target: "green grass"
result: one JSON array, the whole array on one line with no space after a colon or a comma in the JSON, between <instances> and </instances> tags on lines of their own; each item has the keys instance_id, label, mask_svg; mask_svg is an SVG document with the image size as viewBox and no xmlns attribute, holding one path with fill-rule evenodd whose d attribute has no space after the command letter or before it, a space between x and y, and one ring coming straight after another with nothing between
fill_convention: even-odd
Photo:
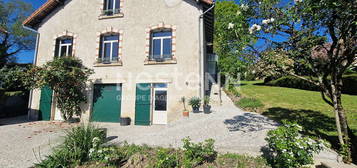
<instances>
[{"instance_id":1,"label":"green grass","mask_svg":"<svg viewBox=\"0 0 357 168\"><path fill-rule=\"evenodd\" d=\"M335 122L333 109L323 101L319 92L279 87L274 87L261 85L262 81L244 81L239 88L243 96L258 99L265 105L262 110L262 114L278 121L286 119L290 121L296 121L305 128L307 134L320 137L328 140L334 144L337 142ZM357 137L357 96L343 95L342 97L343 105L347 114L349 126Z\"/></svg>"},{"instance_id":2,"label":"green grass","mask_svg":"<svg viewBox=\"0 0 357 168\"><path fill-rule=\"evenodd\" d=\"M241 98L240 100L236 102L236 106L237 105L242 108L245 109L255 109L260 108L264 106L261 102L260 100L253 98Z\"/></svg>"}]
</instances>

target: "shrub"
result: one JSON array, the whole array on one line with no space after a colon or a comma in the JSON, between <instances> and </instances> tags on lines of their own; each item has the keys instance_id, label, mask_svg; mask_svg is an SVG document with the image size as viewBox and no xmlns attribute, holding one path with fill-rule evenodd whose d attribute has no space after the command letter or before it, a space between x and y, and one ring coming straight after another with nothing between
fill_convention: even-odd
<instances>
[{"instance_id":1,"label":"shrub","mask_svg":"<svg viewBox=\"0 0 357 168\"><path fill-rule=\"evenodd\" d=\"M252 98L241 98L239 101L235 102L236 105L244 109L256 109L260 108L264 106L260 100Z\"/></svg>"},{"instance_id":2,"label":"shrub","mask_svg":"<svg viewBox=\"0 0 357 168\"><path fill-rule=\"evenodd\" d=\"M159 148L157 152L155 162L155 168L173 168L178 166L178 158L176 153L171 153L169 149Z\"/></svg>"},{"instance_id":3,"label":"shrub","mask_svg":"<svg viewBox=\"0 0 357 168\"><path fill-rule=\"evenodd\" d=\"M298 133L302 131L302 127L295 123L290 123L283 120L283 125L274 130L269 131L266 139L271 152L272 160L272 165L278 168L295 168L305 166L303 165L313 164L313 153L321 151L323 147L322 143L317 143L310 139L311 138L303 137Z\"/></svg>"},{"instance_id":4,"label":"shrub","mask_svg":"<svg viewBox=\"0 0 357 168\"><path fill-rule=\"evenodd\" d=\"M320 90L319 87L316 86L304 80L291 76L285 76L278 79L274 80L273 80L265 84L272 86L286 87L291 88L301 89L305 90L318 91Z\"/></svg>"},{"instance_id":5,"label":"shrub","mask_svg":"<svg viewBox=\"0 0 357 168\"><path fill-rule=\"evenodd\" d=\"M189 105L193 107L194 108L199 108L201 105L201 99L198 97L192 97L189 101Z\"/></svg>"},{"instance_id":6,"label":"shrub","mask_svg":"<svg viewBox=\"0 0 357 168\"><path fill-rule=\"evenodd\" d=\"M319 87L312 84L301 79L291 76L285 76L278 79L269 81L270 82L265 82L266 85L273 86L283 87L300 89L307 90L316 91L320 91L320 89ZM355 73L353 74L348 74L343 76L343 84L342 93L346 94L357 95L357 89L355 89L355 87L357 84L357 74Z\"/></svg>"},{"instance_id":7,"label":"shrub","mask_svg":"<svg viewBox=\"0 0 357 168\"><path fill-rule=\"evenodd\" d=\"M233 85L229 85L228 90L228 92L236 97L240 97L241 95L238 91L236 87Z\"/></svg>"},{"instance_id":8,"label":"shrub","mask_svg":"<svg viewBox=\"0 0 357 168\"><path fill-rule=\"evenodd\" d=\"M95 161L97 161L106 165L119 165L124 161L128 158L127 157L124 151L121 150L115 146L109 146L99 147L95 146L89 150L89 156L90 160Z\"/></svg>"},{"instance_id":9,"label":"shrub","mask_svg":"<svg viewBox=\"0 0 357 168\"><path fill-rule=\"evenodd\" d=\"M197 143L198 144L192 143L190 138L186 138L181 141L183 141L184 157L184 163L183 163L185 167L193 167L197 165L199 165L205 162L211 162L215 160L217 156L217 152L214 149L214 140L212 139L208 139L203 142Z\"/></svg>"},{"instance_id":10,"label":"shrub","mask_svg":"<svg viewBox=\"0 0 357 168\"><path fill-rule=\"evenodd\" d=\"M73 165L79 165L89 160L90 160L89 155L90 149L94 148L104 143L104 136L103 131L94 127L90 125L86 126L82 125L83 126L76 127L67 132L65 139L63 144L54 149L53 154L49 156L44 160L40 163L35 165L35 167L44 168L52 168L69 167Z\"/></svg>"}]
</instances>

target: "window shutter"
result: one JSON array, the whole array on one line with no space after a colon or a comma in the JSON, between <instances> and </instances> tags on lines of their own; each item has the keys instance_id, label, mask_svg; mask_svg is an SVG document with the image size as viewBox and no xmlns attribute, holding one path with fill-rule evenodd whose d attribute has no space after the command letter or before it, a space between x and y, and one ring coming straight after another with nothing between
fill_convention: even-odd
<instances>
[{"instance_id":1,"label":"window shutter","mask_svg":"<svg viewBox=\"0 0 357 168\"><path fill-rule=\"evenodd\" d=\"M104 4L103 9L104 10L108 10L107 7L108 0L102 0L104 1L103 6Z\"/></svg>"},{"instance_id":2,"label":"window shutter","mask_svg":"<svg viewBox=\"0 0 357 168\"><path fill-rule=\"evenodd\" d=\"M56 39L55 50L54 56L57 57L59 57L60 53L59 55L59 49L60 39Z\"/></svg>"},{"instance_id":3,"label":"window shutter","mask_svg":"<svg viewBox=\"0 0 357 168\"><path fill-rule=\"evenodd\" d=\"M69 54L68 52L69 55L67 56L74 56L73 53L73 44L74 40L73 42L74 38L72 37L70 37L71 43L71 45L69 47Z\"/></svg>"},{"instance_id":4,"label":"window shutter","mask_svg":"<svg viewBox=\"0 0 357 168\"><path fill-rule=\"evenodd\" d=\"M100 41L99 46L100 44L99 49L99 58L102 58L102 54L103 46L102 48L103 44L103 37L105 36L101 35L100 37Z\"/></svg>"}]
</instances>

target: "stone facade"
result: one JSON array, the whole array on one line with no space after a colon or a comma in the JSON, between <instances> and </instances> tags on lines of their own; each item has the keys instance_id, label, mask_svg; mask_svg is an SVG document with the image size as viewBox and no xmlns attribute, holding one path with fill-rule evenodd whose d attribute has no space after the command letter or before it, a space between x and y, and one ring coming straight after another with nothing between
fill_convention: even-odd
<instances>
[{"instance_id":1,"label":"stone facade","mask_svg":"<svg viewBox=\"0 0 357 168\"><path fill-rule=\"evenodd\" d=\"M88 103L83 105L83 110L82 121L89 121L92 110L93 88L93 84L112 84L114 83L122 85L122 96L121 117L130 117L134 122L135 118L135 91L137 83L168 83L167 95L168 121L172 121L182 116L182 112L183 106L179 101L182 96L189 98L193 96L200 96L201 80L202 75L200 69L201 66L199 41L205 38L200 36L200 30L203 31L202 27L199 23L199 18L203 11L201 5L194 1L183 1L173 6L168 6L164 0L121 0L121 4L120 13L116 16L106 17L102 15L103 0L69 0L62 6L58 8L45 18L38 27L38 31L40 35L39 40L37 59L37 65L42 65L54 59L54 38L66 35L74 37L73 55L81 59L86 67L93 69L95 73L91 76L91 82L88 83ZM159 28L168 28L172 30L172 49L173 59L169 61L159 62L152 62L148 60L150 40L150 31ZM119 33L119 59L118 63L105 65L96 63L99 52L99 41L101 34L110 33ZM32 96L31 109L38 110L40 101L40 90L34 90Z\"/></svg>"}]
</instances>

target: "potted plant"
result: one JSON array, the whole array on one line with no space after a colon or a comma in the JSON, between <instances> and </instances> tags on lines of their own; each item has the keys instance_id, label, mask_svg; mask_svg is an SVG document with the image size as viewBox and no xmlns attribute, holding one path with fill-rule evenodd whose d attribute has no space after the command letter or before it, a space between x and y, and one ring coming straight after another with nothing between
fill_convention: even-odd
<instances>
[{"instance_id":1,"label":"potted plant","mask_svg":"<svg viewBox=\"0 0 357 168\"><path fill-rule=\"evenodd\" d=\"M102 64L102 59L101 58L97 58L96 63L100 64L101 62Z\"/></svg>"},{"instance_id":2,"label":"potted plant","mask_svg":"<svg viewBox=\"0 0 357 168\"><path fill-rule=\"evenodd\" d=\"M199 109L201 105L201 99L198 97L192 97L189 101L189 105L192 107L193 111L193 113L198 113L199 111Z\"/></svg>"},{"instance_id":3,"label":"potted plant","mask_svg":"<svg viewBox=\"0 0 357 168\"><path fill-rule=\"evenodd\" d=\"M189 117L189 112L186 108L186 98L184 97L182 97L181 100L182 103L184 108L183 112L183 116L185 117Z\"/></svg>"},{"instance_id":4,"label":"potted plant","mask_svg":"<svg viewBox=\"0 0 357 168\"><path fill-rule=\"evenodd\" d=\"M210 101L210 97L209 96L205 96L203 102L204 102L203 106L205 115L206 114L209 114L211 111L211 106L209 105Z\"/></svg>"}]
</instances>

